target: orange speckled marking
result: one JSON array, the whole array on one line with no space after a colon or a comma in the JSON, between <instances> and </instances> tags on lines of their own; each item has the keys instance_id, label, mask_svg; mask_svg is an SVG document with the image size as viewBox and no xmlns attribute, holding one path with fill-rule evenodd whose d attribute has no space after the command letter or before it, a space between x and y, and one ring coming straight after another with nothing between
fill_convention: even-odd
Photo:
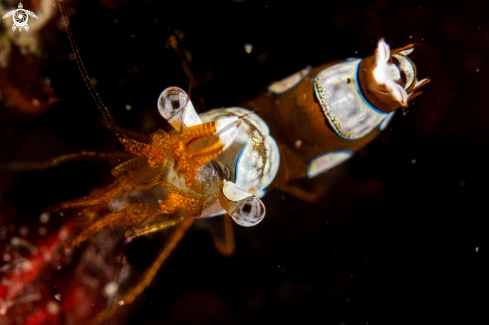
<instances>
[{"instance_id":1,"label":"orange speckled marking","mask_svg":"<svg viewBox=\"0 0 489 325\"><path fill-rule=\"evenodd\" d=\"M169 191L169 195L168 199L164 201L164 203L160 205L161 212L167 214L173 213L178 209L180 209L190 216L193 217L198 217L202 212L202 207L204 200L187 194L179 191Z\"/></svg>"}]
</instances>

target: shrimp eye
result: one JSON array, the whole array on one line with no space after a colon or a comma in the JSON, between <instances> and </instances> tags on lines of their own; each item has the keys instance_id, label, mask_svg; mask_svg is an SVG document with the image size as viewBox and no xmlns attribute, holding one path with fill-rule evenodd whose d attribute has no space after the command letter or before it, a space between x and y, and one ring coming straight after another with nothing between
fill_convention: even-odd
<instances>
[{"instance_id":1,"label":"shrimp eye","mask_svg":"<svg viewBox=\"0 0 489 325\"><path fill-rule=\"evenodd\" d=\"M264 205L261 200L254 196L247 198L231 213L231 216L235 222L242 226L248 227L253 226L257 224L262 221L265 215L265 209Z\"/></svg>"},{"instance_id":2,"label":"shrimp eye","mask_svg":"<svg viewBox=\"0 0 489 325\"><path fill-rule=\"evenodd\" d=\"M188 97L185 91L178 87L167 87L160 95L158 101L158 109L160 113L165 119L169 119L176 114L183 108L185 107L188 101L187 99Z\"/></svg>"},{"instance_id":3,"label":"shrimp eye","mask_svg":"<svg viewBox=\"0 0 489 325\"><path fill-rule=\"evenodd\" d=\"M265 207L261 200L255 196L241 189L233 183L228 181L224 184L222 189L219 194L219 201L221 206L233 219L236 223L242 226L247 227L253 226L262 221L265 215L266 211Z\"/></svg>"},{"instance_id":4,"label":"shrimp eye","mask_svg":"<svg viewBox=\"0 0 489 325\"><path fill-rule=\"evenodd\" d=\"M412 85L416 78L416 71L413 63L410 59L403 55L397 54L392 54L392 60L394 64L398 67L400 74L401 79L397 81L406 89L408 89Z\"/></svg>"}]
</instances>

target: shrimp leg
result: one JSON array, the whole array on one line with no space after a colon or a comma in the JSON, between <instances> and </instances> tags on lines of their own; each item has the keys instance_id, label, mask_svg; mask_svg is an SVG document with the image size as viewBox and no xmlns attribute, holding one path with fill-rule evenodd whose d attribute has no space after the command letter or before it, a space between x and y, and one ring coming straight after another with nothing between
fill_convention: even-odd
<instances>
[{"instance_id":1,"label":"shrimp leg","mask_svg":"<svg viewBox=\"0 0 489 325\"><path fill-rule=\"evenodd\" d=\"M235 243L233 227L233 222L231 218L227 213L223 215L218 217L222 219L223 227L223 234L219 234L211 229L211 233L214 246L217 251L223 256L229 257L233 255L235 251Z\"/></svg>"},{"instance_id":2,"label":"shrimp leg","mask_svg":"<svg viewBox=\"0 0 489 325\"><path fill-rule=\"evenodd\" d=\"M130 205L120 210L111 212L107 214L98 220L97 220L72 239L65 243L65 247L71 247L77 245L104 228L111 228L131 226L138 223L147 218L161 213L159 206L152 204L139 202Z\"/></svg>"},{"instance_id":3,"label":"shrimp leg","mask_svg":"<svg viewBox=\"0 0 489 325\"><path fill-rule=\"evenodd\" d=\"M131 191L138 185L137 180L137 171L132 170L123 174L117 178L114 182L102 189L93 196L86 196L78 199L67 201L48 207L46 211L52 212L72 208L78 208L97 205L109 203L108 202L112 199L122 194L127 193Z\"/></svg>"}]
</instances>

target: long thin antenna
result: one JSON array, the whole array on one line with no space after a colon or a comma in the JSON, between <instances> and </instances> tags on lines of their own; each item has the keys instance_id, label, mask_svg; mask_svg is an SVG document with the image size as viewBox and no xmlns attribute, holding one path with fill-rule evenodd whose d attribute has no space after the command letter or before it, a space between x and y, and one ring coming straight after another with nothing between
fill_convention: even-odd
<instances>
[{"instance_id":1,"label":"long thin antenna","mask_svg":"<svg viewBox=\"0 0 489 325\"><path fill-rule=\"evenodd\" d=\"M67 15L64 7L63 0L58 0L59 6L64 22L69 41L72 48L75 59L81 74L86 85L96 104L115 135L117 136L120 142L124 145L131 141L122 131L113 119L108 109L104 104L96 91L94 86L91 81L81 59L78 49L74 40L70 25L69 24Z\"/></svg>"}]
</instances>

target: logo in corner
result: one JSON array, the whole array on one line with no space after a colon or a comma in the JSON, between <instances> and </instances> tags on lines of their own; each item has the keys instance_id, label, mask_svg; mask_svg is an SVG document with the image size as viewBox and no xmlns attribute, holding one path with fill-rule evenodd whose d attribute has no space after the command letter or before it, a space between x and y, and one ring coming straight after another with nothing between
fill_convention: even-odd
<instances>
[{"instance_id":1,"label":"logo in corner","mask_svg":"<svg viewBox=\"0 0 489 325\"><path fill-rule=\"evenodd\" d=\"M18 9L8 12L5 16L4 14L3 19L7 18L8 17L13 16L13 21L12 30L14 31L18 28L20 33L22 29L23 27L27 32L29 29L29 27L27 23L28 21L28 16L34 17L34 18L38 19L38 16L36 15L32 12L28 10L23 9L23 5L19 2Z\"/></svg>"}]
</instances>

